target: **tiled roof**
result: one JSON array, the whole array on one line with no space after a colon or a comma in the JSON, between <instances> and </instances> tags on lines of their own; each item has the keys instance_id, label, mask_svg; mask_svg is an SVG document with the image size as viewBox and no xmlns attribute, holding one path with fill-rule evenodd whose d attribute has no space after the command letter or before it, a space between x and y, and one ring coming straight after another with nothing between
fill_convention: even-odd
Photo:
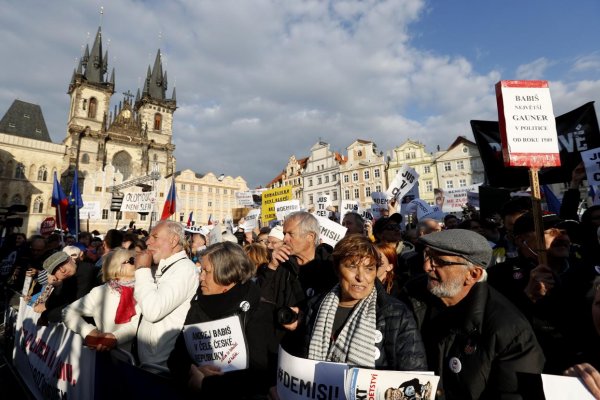
<instances>
[{"instance_id":1,"label":"tiled roof","mask_svg":"<svg viewBox=\"0 0 600 400\"><path fill-rule=\"evenodd\" d=\"M43 141L52 143L45 122L42 111L40 106L35 104L29 103L19 100L15 100L0 121L0 133L3 133L16 136Z\"/></svg>"}]
</instances>

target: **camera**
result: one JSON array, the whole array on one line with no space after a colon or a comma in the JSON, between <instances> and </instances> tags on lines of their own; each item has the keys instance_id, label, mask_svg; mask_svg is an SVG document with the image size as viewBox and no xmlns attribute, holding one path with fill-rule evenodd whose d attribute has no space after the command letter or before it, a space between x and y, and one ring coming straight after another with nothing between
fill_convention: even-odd
<instances>
[{"instance_id":1,"label":"camera","mask_svg":"<svg viewBox=\"0 0 600 400\"><path fill-rule=\"evenodd\" d=\"M284 325L290 324L298 320L299 314L289 307L285 306L280 308L277 311L277 320L279 324Z\"/></svg>"}]
</instances>

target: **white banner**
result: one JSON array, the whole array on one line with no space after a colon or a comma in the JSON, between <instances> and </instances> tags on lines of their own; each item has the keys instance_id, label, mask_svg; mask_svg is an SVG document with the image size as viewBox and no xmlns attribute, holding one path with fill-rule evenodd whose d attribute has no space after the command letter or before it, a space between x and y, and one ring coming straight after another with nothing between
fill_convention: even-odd
<instances>
[{"instance_id":1,"label":"white banner","mask_svg":"<svg viewBox=\"0 0 600 400\"><path fill-rule=\"evenodd\" d=\"M36 327L39 316L21 297L16 326L14 357L13 362L17 371L35 398L49 398L90 399L94 397L95 367L95 351L83 346L83 339L77 334L69 330L62 324L52 324L47 327Z\"/></svg>"},{"instance_id":2,"label":"white banner","mask_svg":"<svg viewBox=\"0 0 600 400\"><path fill-rule=\"evenodd\" d=\"M414 169L410 167L405 163L398 172L392 181L386 193L390 198L394 198L398 201L404 197L418 181L419 175Z\"/></svg>"},{"instance_id":3,"label":"white banner","mask_svg":"<svg viewBox=\"0 0 600 400\"><path fill-rule=\"evenodd\" d=\"M156 200L156 192L130 192L124 194L123 200L120 211L123 212L152 212L153 208L153 205Z\"/></svg>"},{"instance_id":4,"label":"white banner","mask_svg":"<svg viewBox=\"0 0 600 400\"><path fill-rule=\"evenodd\" d=\"M279 352L277 379L277 393L282 400L330 399L334 399L345 400L344 383L345 373L348 368L347 364L316 361L295 357L289 354L280 347Z\"/></svg>"},{"instance_id":5,"label":"white banner","mask_svg":"<svg viewBox=\"0 0 600 400\"><path fill-rule=\"evenodd\" d=\"M236 192L235 194L237 206L238 205L242 207L252 206L254 205L254 201L253 196L251 191L246 191L242 192Z\"/></svg>"},{"instance_id":6,"label":"white banner","mask_svg":"<svg viewBox=\"0 0 600 400\"><path fill-rule=\"evenodd\" d=\"M382 214L382 210L388 210L388 201L390 200L390 196L384 192L372 192L371 195L373 202L371 205L371 213L375 219L379 219Z\"/></svg>"},{"instance_id":7,"label":"white banner","mask_svg":"<svg viewBox=\"0 0 600 400\"><path fill-rule=\"evenodd\" d=\"M300 204L299 200L289 200L275 203L275 211L277 220L282 221L284 220L286 216L293 212L300 211Z\"/></svg>"},{"instance_id":8,"label":"white banner","mask_svg":"<svg viewBox=\"0 0 600 400\"><path fill-rule=\"evenodd\" d=\"M359 209L360 211L359 201L343 200L341 201L340 218L340 223L341 223L346 213L353 212L360 213Z\"/></svg>"},{"instance_id":9,"label":"white banner","mask_svg":"<svg viewBox=\"0 0 600 400\"><path fill-rule=\"evenodd\" d=\"M475 184L456 189L448 189L444 191L444 198L443 211L448 212L453 212L462 211L463 207L468 201L468 192L478 192L478 188L481 184L480 182L479 184Z\"/></svg>"},{"instance_id":10,"label":"white banner","mask_svg":"<svg viewBox=\"0 0 600 400\"><path fill-rule=\"evenodd\" d=\"M244 223L244 231L246 232L250 232L254 229L258 227L258 220L261 214L261 209L253 209L248 212L248 213L244 218L245 222Z\"/></svg>"},{"instance_id":11,"label":"white banner","mask_svg":"<svg viewBox=\"0 0 600 400\"><path fill-rule=\"evenodd\" d=\"M434 375L433 372L417 372L391 371L353 368L346 371L345 388L346 400L360 400L364 399L375 400L402 399L408 400L412 399L427 400L434 400L437 388L439 377Z\"/></svg>"},{"instance_id":12,"label":"white banner","mask_svg":"<svg viewBox=\"0 0 600 400\"><path fill-rule=\"evenodd\" d=\"M79 210L79 215L81 220L89 219L92 220L100 220L102 215L99 201L90 201L88 202L84 202L84 206Z\"/></svg>"},{"instance_id":13,"label":"white banner","mask_svg":"<svg viewBox=\"0 0 600 400\"><path fill-rule=\"evenodd\" d=\"M212 321L187 325L184 326L183 333L187 349L191 359L199 366L204 365L211 365L219 367L224 372L247 369L248 367L248 351L239 316L235 315L230 317Z\"/></svg>"},{"instance_id":14,"label":"white banner","mask_svg":"<svg viewBox=\"0 0 600 400\"><path fill-rule=\"evenodd\" d=\"M346 235L347 228L327 218L321 217L317 215L316 217L319 223L320 227L320 240L324 243L328 244L335 248L336 243L340 240Z\"/></svg>"},{"instance_id":15,"label":"white banner","mask_svg":"<svg viewBox=\"0 0 600 400\"><path fill-rule=\"evenodd\" d=\"M581 152L581 156L585 167L587 178L588 184L591 186L595 186L600 185L600 148L596 148Z\"/></svg>"},{"instance_id":16,"label":"white banner","mask_svg":"<svg viewBox=\"0 0 600 400\"><path fill-rule=\"evenodd\" d=\"M331 206L331 200L329 196L327 195L321 195L323 196L318 196L316 202L316 208L314 214L321 217L327 218L329 214L327 207Z\"/></svg>"}]
</instances>

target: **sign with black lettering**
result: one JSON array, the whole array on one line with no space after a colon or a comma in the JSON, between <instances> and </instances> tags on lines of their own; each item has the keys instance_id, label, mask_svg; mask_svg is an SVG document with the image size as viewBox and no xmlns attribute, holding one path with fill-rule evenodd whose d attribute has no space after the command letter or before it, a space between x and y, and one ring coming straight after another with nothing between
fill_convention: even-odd
<instances>
[{"instance_id":1,"label":"sign with black lettering","mask_svg":"<svg viewBox=\"0 0 600 400\"><path fill-rule=\"evenodd\" d=\"M230 317L212 321L193 324L185 325L183 329L183 334L188 352L191 358L198 366L205 365L213 365L219 367L224 372L247 369L248 367L248 354L246 342L239 317L235 315Z\"/></svg>"},{"instance_id":2,"label":"sign with black lettering","mask_svg":"<svg viewBox=\"0 0 600 400\"><path fill-rule=\"evenodd\" d=\"M496 93L500 131L502 142L503 157L505 166L545 167L554 166L560 166L560 160L556 126L548 82L535 80L527 81L519 81L507 80L496 83Z\"/></svg>"},{"instance_id":3,"label":"sign with black lettering","mask_svg":"<svg viewBox=\"0 0 600 400\"><path fill-rule=\"evenodd\" d=\"M314 214L321 217L327 218L329 214L329 210L327 208L331 206L332 204L330 197L327 195L316 196L316 206Z\"/></svg>"},{"instance_id":4,"label":"sign with black lettering","mask_svg":"<svg viewBox=\"0 0 600 400\"><path fill-rule=\"evenodd\" d=\"M125 193L123 199L120 210L122 212L152 212L153 208L153 204L156 200L156 192L128 192L130 193Z\"/></svg>"},{"instance_id":5,"label":"sign with black lettering","mask_svg":"<svg viewBox=\"0 0 600 400\"><path fill-rule=\"evenodd\" d=\"M262 193L262 202L261 209L262 221L264 225L268 224L271 220L276 220L275 204L278 202L292 200L292 186L285 186L283 187L266 190Z\"/></svg>"},{"instance_id":6,"label":"sign with black lettering","mask_svg":"<svg viewBox=\"0 0 600 400\"><path fill-rule=\"evenodd\" d=\"M248 212L248 213L244 218L245 222L244 223L244 232L250 232L256 228L258 227L258 221L261 214L261 210L259 209L253 209Z\"/></svg>"},{"instance_id":7,"label":"sign with black lettering","mask_svg":"<svg viewBox=\"0 0 600 400\"><path fill-rule=\"evenodd\" d=\"M388 210L388 203L391 197L385 192L372 192L371 195L373 202L371 205L371 213L374 219L378 219L383 215L382 210Z\"/></svg>"},{"instance_id":8,"label":"sign with black lettering","mask_svg":"<svg viewBox=\"0 0 600 400\"><path fill-rule=\"evenodd\" d=\"M589 186L595 186L600 185L600 148L594 148L581 153L582 158L586 171L587 179Z\"/></svg>"},{"instance_id":9,"label":"sign with black lettering","mask_svg":"<svg viewBox=\"0 0 600 400\"><path fill-rule=\"evenodd\" d=\"M342 239L346 235L347 228L334 221L333 221L328 218L315 215L315 216L319 223L320 227L320 239L322 243L325 243L335 247L338 241Z\"/></svg>"},{"instance_id":10,"label":"sign with black lettering","mask_svg":"<svg viewBox=\"0 0 600 400\"><path fill-rule=\"evenodd\" d=\"M410 167L405 163L398 172L392 181L386 193L390 198L400 201L411 189L418 181L419 175L414 169Z\"/></svg>"},{"instance_id":11,"label":"sign with black lettering","mask_svg":"<svg viewBox=\"0 0 600 400\"><path fill-rule=\"evenodd\" d=\"M342 200L341 202L340 213L340 223L342 222L345 215L350 212L360 213L360 206L358 201L346 200Z\"/></svg>"},{"instance_id":12,"label":"sign with black lettering","mask_svg":"<svg viewBox=\"0 0 600 400\"><path fill-rule=\"evenodd\" d=\"M385 371L360 368L353 368L346 371L345 390L346 400L372 400L405 399L434 400L439 379L439 377L428 371Z\"/></svg>"},{"instance_id":13,"label":"sign with black lettering","mask_svg":"<svg viewBox=\"0 0 600 400\"><path fill-rule=\"evenodd\" d=\"M282 221L284 220L286 216L294 212L300 211L300 204L299 200L291 200L285 201L275 203L275 211L277 220Z\"/></svg>"}]
</instances>

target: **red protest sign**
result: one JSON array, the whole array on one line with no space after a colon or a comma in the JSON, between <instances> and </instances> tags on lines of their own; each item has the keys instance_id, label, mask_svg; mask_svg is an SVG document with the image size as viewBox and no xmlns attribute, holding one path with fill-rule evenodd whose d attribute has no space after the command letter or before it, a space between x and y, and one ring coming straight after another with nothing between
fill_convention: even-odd
<instances>
[{"instance_id":1,"label":"red protest sign","mask_svg":"<svg viewBox=\"0 0 600 400\"><path fill-rule=\"evenodd\" d=\"M43 235L48 235L52 233L56 228L56 223L54 217L49 217L45 219L41 222L40 229L40 234Z\"/></svg>"}]
</instances>

